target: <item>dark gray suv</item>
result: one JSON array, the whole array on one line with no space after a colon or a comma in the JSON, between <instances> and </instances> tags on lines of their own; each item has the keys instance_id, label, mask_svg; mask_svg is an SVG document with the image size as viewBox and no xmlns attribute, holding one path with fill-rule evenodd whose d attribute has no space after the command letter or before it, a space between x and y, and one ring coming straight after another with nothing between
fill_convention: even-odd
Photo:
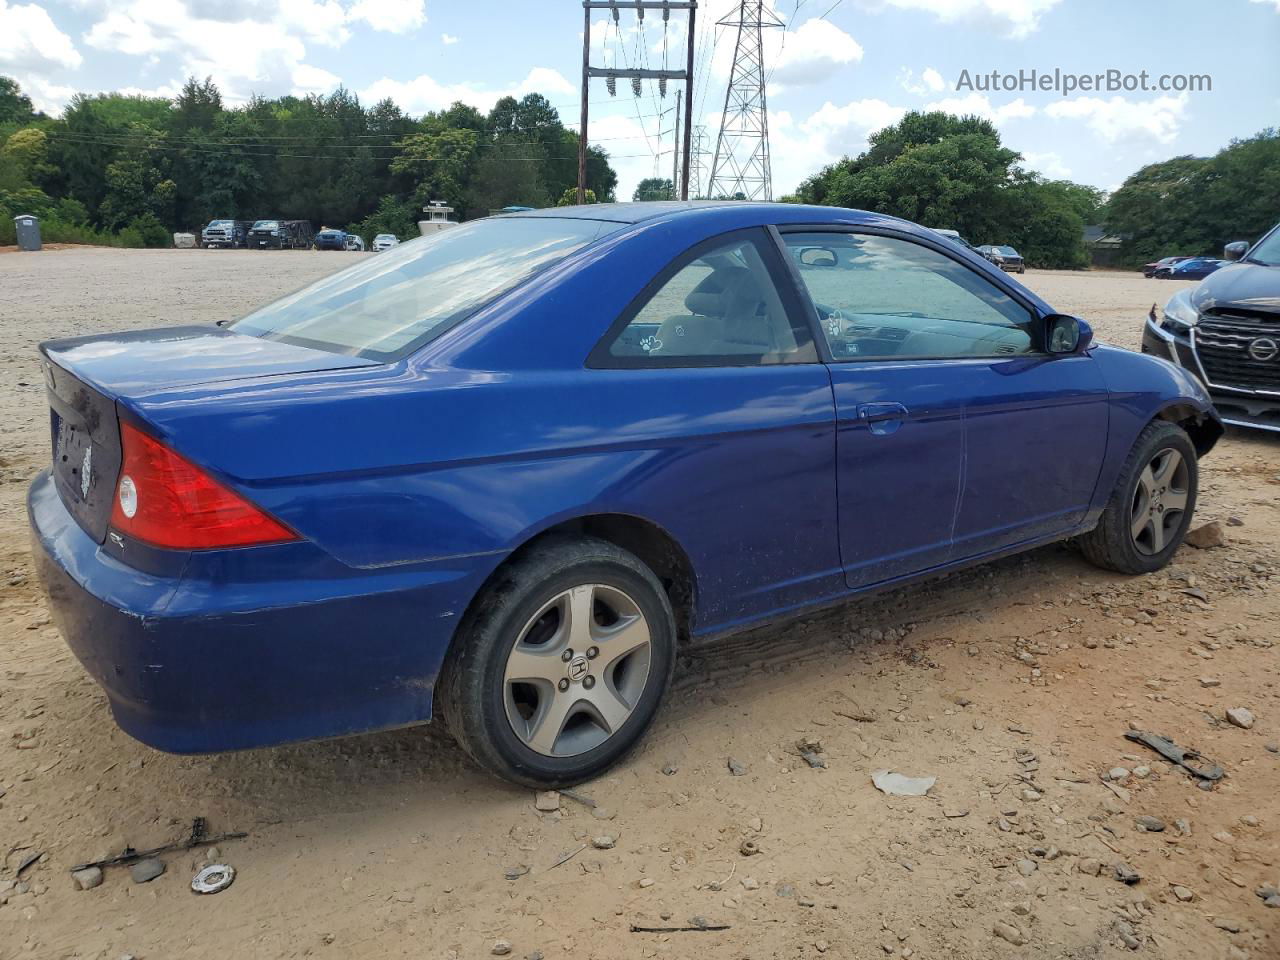
<instances>
[{"instance_id":1,"label":"dark gray suv","mask_svg":"<svg viewBox=\"0 0 1280 960\"><path fill-rule=\"evenodd\" d=\"M1280 432L1280 224L1250 248L1246 242L1229 243L1223 251L1227 260L1237 261L1210 274L1196 287L1182 289L1172 297L1161 312L1153 305L1144 330L1142 352L1163 357L1191 371L1205 384L1223 420L1236 425Z\"/></svg>"}]
</instances>

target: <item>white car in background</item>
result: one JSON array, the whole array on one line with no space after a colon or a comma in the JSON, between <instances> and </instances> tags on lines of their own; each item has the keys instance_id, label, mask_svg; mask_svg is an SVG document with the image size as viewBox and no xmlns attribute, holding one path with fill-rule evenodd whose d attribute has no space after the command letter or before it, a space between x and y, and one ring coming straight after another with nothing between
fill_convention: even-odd
<instances>
[{"instance_id":1,"label":"white car in background","mask_svg":"<svg viewBox=\"0 0 1280 960\"><path fill-rule=\"evenodd\" d=\"M372 252L379 252L387 250L401 243L395 235L387 233L375 235L372 245Z\"/></svg>"}]
</instances>

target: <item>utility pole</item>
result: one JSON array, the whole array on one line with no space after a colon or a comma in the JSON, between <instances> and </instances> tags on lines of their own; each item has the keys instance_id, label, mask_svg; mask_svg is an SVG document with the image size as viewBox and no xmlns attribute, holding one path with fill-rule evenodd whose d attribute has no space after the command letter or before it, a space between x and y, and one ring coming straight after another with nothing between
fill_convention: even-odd
<instances>
[{"instance_id":1,"label":"utility pole","mask_svg":"<svg viewBox=\"0 0 1280 960\"><path fill-rule=\"evenodd\" d=\"M678 92L675 104L675 125L673 129L673 175L672 179L673 187L673 199L676 194L681 193L679 184L683 182L679 179L680 169L680 159L681 153L677 137L680 130L681 102ZM687 199L687 187L683 192L681 199ZM687 172L684 180L687 181Z\"/></svg>"},{"instance_id":2,"label":"utility pole","mask_svg":"<svg viewBox=\"0 0 1280 960\"><path fill-rule=\"evenodd\" d=\"M580 205L586 202L586 173L588 149L587 135L589 116L588 102L589 80L594 77L603 77L660 80L683 80L685 84L685 115L683 177L682 198L687 198L687 190L690 136L689 122L692 116L693 76L695 36L694 30L697 0L583 0L584 14L584 31L578 161L577 201ZM591 11L600 9L610 11L616 22L620 10L635 10L639 18L643 19L645 10L662 10L664 21L668 19L671 10L687 10L687 43L686 66L684 70L625 69L593 67L590 62Z\"/></svg>"},{"instance_id":3,"label":"utility pole","mask_svg":"<svg viewBox=\"0 0 1280 960\"><path fill-rule=\"evenodd\" d=\"M584 20L583 65L581 84L581 98L578 154L577 203L582 206L586 201L586 177L588 148L587 141L588 109L588 79L591 27L591 10L588 4L584 2Z\"/></svg>"},{"instance_id":4,"label":"utility pole","mask_svg":"<svg viewBox=\"0 0 1280 960\"><path fill-rule=\"evenodd\" d=\"M765 7L763 0L740 0L736 18L724 17L717 25L738 27L733 63L707 189L707 196L731 198L739 194L750 200L772 200L772 194L762 33L763 29L784 27L784 23Z\"/></svg>"}]
</instances>

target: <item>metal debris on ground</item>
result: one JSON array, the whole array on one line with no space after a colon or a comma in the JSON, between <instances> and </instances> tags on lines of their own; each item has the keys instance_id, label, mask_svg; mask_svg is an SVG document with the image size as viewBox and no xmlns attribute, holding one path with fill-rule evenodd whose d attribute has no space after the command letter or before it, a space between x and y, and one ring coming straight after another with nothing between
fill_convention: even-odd
<instances>
[{"instance_id":1,"label":"metal debris on ground","mask_svg":"<svg viewBox=\"0 0 1280 960\"><path fill-rule=\"evenodd\" d=\"M229 865L223 864L216 864L205 867L196 874L191 883L191 888L194 893L201 894L214 894L229 887L235 878L235 869Z\"/></svg>"},{"instance_id":2,"label":"metal debris on ground","mask_svg":"<svg viewBox=\"0 0 1280 960\"><path fill-rule=\"evenodd\" d=\"M190 834L186 839L146 850L135 850L128 846L122 854L100 860L77 864L69 869L73 873L92 867L104 868L110 866L131 864L158 856L163 853L188 850L196 847L213 845L226 841L247 838L247 832L233 832L215 835L208 835L205 818L199 816L193 820Z\"/></svg>"},{"instance_id":3,"label":"metal debris on ground","mask_svg":"<svg viewBox=\"0 0 1280 960\"><path fill-rule=\"evenodd\" d=\"M1131 741L1142 744L1157 752L1171 762L1182 767L1194 775L1205 780L1214 781L1220 780L1225 776L1225 772L1221 766L1207 762L1198 765L1192 761L1205 761L1204 757L1194 750L1181 747L1170 739L1147 731L1130 730L1125 732L1124 736Z\"/></svg>"},{"instance_id":4,"label":"metal debris on ground","mask_svg":"<svg viewBox=\"0 0 1280 960\"><path fill-rule=\"evenodd\" d=\"M553 869L565 863L580 853L590 845L585 843L578 847L562 855L547 868L547 870Z\"/></svg>"},{"instance_id":5,"label":"metal debris on ground","mask_svg":"<svg viewBox=\"0 0 1280 960\"><path fill-rule=\"evenodd\" d=\"M37 862L43 855L43 851L35 851L25 856L20 863L15 872L15 879L20 879L24 871Z\"/></svg>"},{"instance_id":6,"label":"metal debris on ground","mask_svg":"<svg viewBox=\"0 0 1280 960\"><path fill-rule=\"evenodd\" d=\"M590 809L597 808L597 803L593 799L583 794L573 790L563 788L558 791L560 795L568 798Z\"/></svg>"},{"instance_id":7,"label":"metal debris on ground","mask_svg":"<svg viewBox=\"0 0 1280 960\"><path fill-rule=\"evenodd\" d=\"M700 917L694 917L693 921L702 921L698 923L692 923L686 926L671 926L655 927L630 924L630 933L663 933L686 932L703 932L724 931L732 928L727 924L712 924Z\"/></svg>"},{"instance_id":8,"label":"metal debris on ground","mask_svg":"<svg viewBox=\"0 0 1280 960\"><path fill-rule=\"evenodd\" d=\"M885 770L878 770L871 775L875 787L885 794L895 796L925 796L936 782L936 776L922 777L911 777Z\"/></svg>"}]
</instances>

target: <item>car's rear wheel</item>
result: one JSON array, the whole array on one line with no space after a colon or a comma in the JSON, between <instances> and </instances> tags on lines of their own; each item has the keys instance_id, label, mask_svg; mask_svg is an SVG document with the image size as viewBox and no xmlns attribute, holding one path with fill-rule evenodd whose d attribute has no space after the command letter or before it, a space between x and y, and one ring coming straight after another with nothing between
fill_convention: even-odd
<instances>
[{"instance_id":1,"label":"car's rear wheel","mask_svg":"<svg viewBox=\"0 0 1280 960\"><path fill-rule=\"evenodd\" d=\"M442 712L453 735L479 764L499 777L534 787L566 786L599 775L633 748L654 718L674 667L675 627L669 599L655 575L638 558L608 542L586 538L551 542L535 548L506 567L475 604L446 665L439 690Z\"/></svg>"},{"instance_id":2,"label":"car's rear wheel","mask_svg":"<svg viewBox=\"0 0 1280 960\"><path fill-rule=\"evenodd\" d=\"M1125 464L1111 498L1094 530L1079 539L1084 555L1096 565L1123 573L1138 574L1151 572L1165 566L1184 538L1194 512L1198 488L1198 465L1196 451L1185 431L1175 424L1156 420L1142 431Z\"/></svg>"}]
</instances>

